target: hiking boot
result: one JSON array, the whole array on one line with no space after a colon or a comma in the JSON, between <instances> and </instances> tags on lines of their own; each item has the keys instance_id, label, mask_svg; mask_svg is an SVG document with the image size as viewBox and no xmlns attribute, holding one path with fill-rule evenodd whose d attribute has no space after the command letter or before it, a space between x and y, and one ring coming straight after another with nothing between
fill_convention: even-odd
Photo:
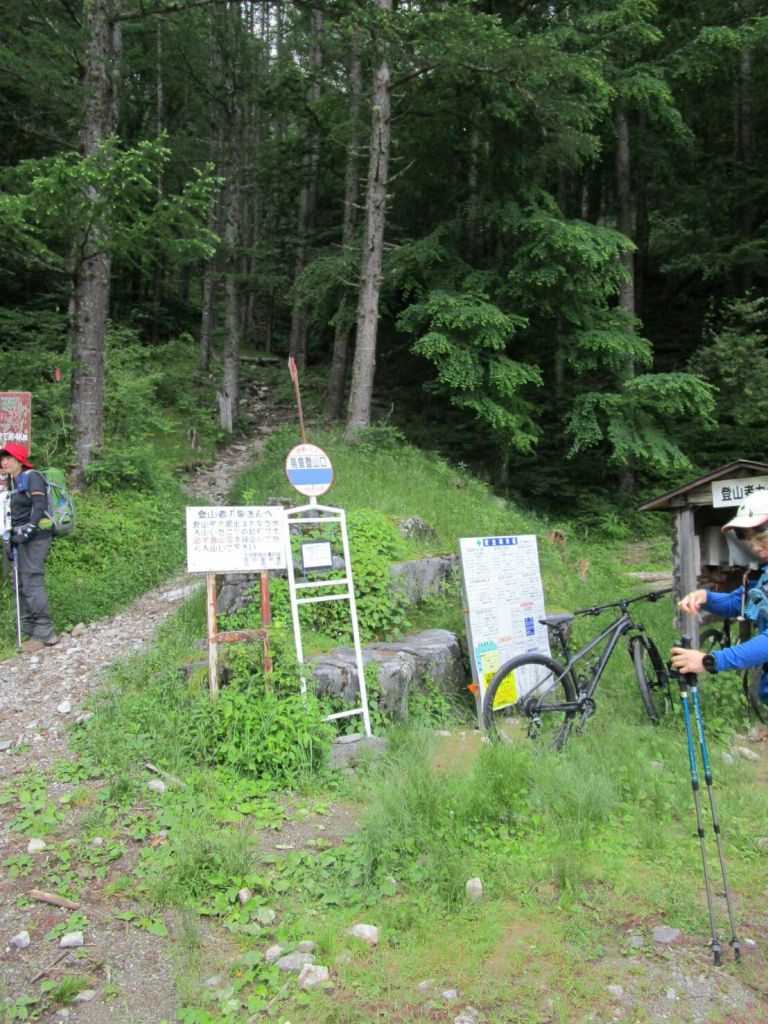
<instances>
[{"instance_id":1,"label":"hiking boot","mask_svg":"<svg viewBox=\"0 0 768 1024\"><path fill-rule=\"evenodd\" d=\"M50 637L43 641L44 645L49 647L53 646L59 643L60 639L58 635L54 634L54 635Z\"/></svg>"},{"instance_id":2,"label":"hiking boot","mask_svg":"<svg viewBox=\"0 0 768 1024\"><path fill-rule=\"evenodd\" d=\"M35 638L31 638L21 644L21 650L26 653L34 653L42 650L45 646L44 642Z\"/></svg>"}]
</instances>

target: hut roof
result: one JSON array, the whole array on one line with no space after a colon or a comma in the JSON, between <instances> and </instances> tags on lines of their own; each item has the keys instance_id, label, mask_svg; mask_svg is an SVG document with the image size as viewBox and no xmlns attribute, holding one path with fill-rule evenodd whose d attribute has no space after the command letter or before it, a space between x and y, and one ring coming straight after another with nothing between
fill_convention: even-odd
<instances>
[{"instance_id":1,"label":"hut roof","mask_svg":"<svg viewBox=\"0 0 768 1024\"><path fill-rule=\"evenodd\" d=\"M658 497L650 500L639 506L639 511L665 510L685 505L687 496L694 492L699 491L714 481L742 475L768 475L768 464L750 460L737 460L710 472L696 479Z\"/></svg>"}]
</instances>

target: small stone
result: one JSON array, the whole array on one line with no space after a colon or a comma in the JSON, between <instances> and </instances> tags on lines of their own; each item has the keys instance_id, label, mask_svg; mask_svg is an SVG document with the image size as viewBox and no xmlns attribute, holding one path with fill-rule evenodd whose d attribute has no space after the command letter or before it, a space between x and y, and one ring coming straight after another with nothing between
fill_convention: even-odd
<instances>
[{"instance_id":1,"label":"small stone","mask_svg":"<svg viewBox=\"0 0 768 1024\"><path fill-rule=\"evenodd\" d=\"M71 1015L71 1011L67 1007L61 1008L56 1012L55 1019L58 1021L68 1021Z\"/></svg>"},{"instance_id":2,"label":"small stone","mask_svg":"<svg viewBox=\"0 0 768 1024\"><path fill-rule=\"evenodd\" d=\"M329 982L330 974L328 967L320 965L307 964L300 971L297 983L299 988L303 990L314 990L323 986Z\"/></svg>"},{"instance_id":3,"label":"small stone","mask_svg":"<svg viewBox=\"0 0 768 1024\"><path fill-rule=\"evenodd\" d=\"M610 996L616 999L622 999L624 995L624 990L622 986L617 984L609 984L606 988L606 990Z\"/></svg>"},{"instance_id":4,"label":"small stone","mask_svg":"<svg viewBox=\"0 0 768 1024\"><path fill-rule=\"evenodd\" d=\"M237 898L241 906L245 905L252 897L252 892L248 887L243 887L238 891Z\"/></svg>"},{"instance_id":5,"label":"small stone","mask_svg":"<svg viewBox=\"0 0 768 1024\"><path fill-rule=\"evenodd\" d=\"M74 1003L86 1003L92 1001L97 995L96 990L86 989L77 994L74 998Z\"/></svg>"},{"instance_id":6,"label":"small stone","mask_svg":"<svg viewBox=\"0 0 768 1024\"><path fill-rule=\"evenodd\" d=\"M275 962L283 955L284 949L280 944L274 944L267 949L264 955L264 959L267 964L271 964Z\"/></svg>"},{"instance_id":7,"label":"small stone","mask_svg":"<svg viewBox=\"0 0 768 1024\"><path fill-rule=\"evenodd\" d=\"M364 924L356 924L350 928L348 934L353 937L358 938L370 946L377 946L379 939L379 929L375 926Z\"/></svg>"},{"instance_id":8,"label":"small stone","mask_svg":"<svg viewBox=\"0 0 768 1024\"><path fill-rule=\"evenodd\" d=\"M745 747L738 747L737 750L741 758L753 762L759 762L761 759L757 753Z\"/></svg>"},{"instance_id":9,"label":"small stone","mask_svg":"<svg viewBox=\"0 0 768 1024\"><path fill-rule=\"evenodd\" d=\"M292 850L295 848L293 844L275 844L275 849L280 850Z\"/></svg>"},{"instance_id":10,"label":"small stone","mask_svg":"<svg viewBox=\"0 0 768 1024\"><path fill-rule=\"evenodd\" d=\"M316 943L311 940L303 940L298 943L297 950L302 953L313 953L316 947Z\"/></svg>"},{"instance_id":11,"label":"small stone","mask_svg":"<svg viewBox=\"0 0 768 1024\"><path fill-rule=\"evenodd\" d=\"M446 738L450 738L452 734L449 730L437 730L437 736L439 737Z\"/></svg>"},{"instance_id":12,"label":"small stone","mask_svg":"<svg viewBox=\"0 0 768 1024\"><path fill-rule=\"evenodd\" d=\"M675 990L670 988L666 992L666 999L669 1001L674 1001L678 998Z\"/></svg>"},{"instance_id":13,"label":"small stone","mask_svg":"<svg viewBox=\"0 0 768 1024\"><path fill-rule=\"evenodd\" d=\"M90 841L88 845L93 848L98 848L103 846L104 842L103 837L97 836Z\"/></svg>"},{"instance_id":14,"label":"small stone","mask_svg":"<svg viewBox=\"0 0 768 1024\"><path fill-rule=\"evenodd\" d=\"M312 954L302 953L295 951L279 958L276 962L278 969L282 971L300 971L303 967L312 963Z\"/></svg>"},{"instance_id":15,"label":"small stone","mask_svg":"<svg viewBox=\"0 0 768 1024\"><path fill-rule=\"evenodd\" d=\"M72 709L71 701L67 700L63 700L57 707L58 714L66 715L70 713Z\"/></svg>"},{"instance_id":16,"label":"small stone","mask_svg":"<svg viewBox=\"0 0 768 1024\"><path fill-rule=\"evenodd\" d=\"M223 980L221 975L217 974L217 975L212 976L205 980L204 984L206 988L213 989L219 988Z\"/></svg>"},{"instance_id":17,"label":"small stone","mask_svg":"<svg viewBox=\"0 0 768 1024\"><path fill-rule=\"evenodd\" d=\"M41 852L46 849L46 844L44 840L39 838L34 838L29 841L27 848L28 853L32 854Z\"/></svg>"},{"instance_id":18,"label":"small stone","mask_svg":"<svg viewBox=\"0 0 768 1024\"><path fill-rule=\"evenodd\" d=\"M417 990L424 992L429 992L433 990L435 983L434 979L425 979L417 984Z\"/></svg>"},{"instance_id":19,"label":"small stone","mask_svg":"<svg viewBox=\"0 0 768 1024\"><path fill-rule=\"evenodd\" d=\"M81 636L86 630L85 624L81 622L75 625L72 629L70 635L74 638Z\"/></svg>"},{"instance_id":20,"label":"small stone","mask_svg":"<svg viewBox=\"0 0 768 1024\"><path fill-rule=\"evenodd\" d=\"M764 849L768 847L768 837L762 837L757 840L757 846Z\"/></svg>"},{"instance_id":21,"label":"small stone","mask_svg":"<svg viewBox=\"0 0 768 1024\"><path fill-rule=\"evenodd\" d=\"M84 936L82 931L75 931L63 935L59 944L60 948L78 948L84 946Z\"/></svg>"},{"instance_id":22,"label":"small stone","mask_svg":"<svg viewBox=\"0 0 768 1024\"><path fill-rule=\"evenodd\" d=\"M398 884L396 879L392 876L387 876L384 880L385 891L389 895L395 895L398 890Z\"/></svg>"},{"instance_id":23,"label":"small stone","mask_svg":"<svg viewBox=\"0 0 768 1024\"><path fill-rule=\"evenodd\" d=\"M164 794L167 789L166 783L159 779L152 779L147 782L147 787L149 790L158 794Z\"/></svg>"},{"instance_id":24,"label":"small stone","mask_svg":"<svg viewBox=\"0 0 768 1024\"><path fill-rule=\"evenodd\" d=\"M10 943L10 947L17 949L24 949L29 947L31 940L28 932L24 930L11 938Z\"/></svg>"},{"instance_id":25,"label":"small stone","mask_svg":"<svg viewBox=\"0 0 768 1024\"><path fill-rule=\"evenodd\" d=\"M635 949L640 949L645 945L645 941L642 936L634 935L629 938L628 943L629 947Z\"/></svg>"},{"instance_id":26,"label":"small stone","mask_svg":"<svg viewBox=\"0 0 768 1024\"><path fill-rule=\"evenodd\" d=\"M471 1006L466 1006L454 1019L453 1024L477 1024L480 1018L480 1014L478 1010Z\"/></svg>"},{"instance_id":27,"label":"small stone","mask_svg":"<svg viewBox=\"0 0 768 1024\"><path fill-rule=\"evenodd\" d=\"M733 755L727 752L722 752L722 761L726 764L730 765L735 763L735 759L734 759Z\"/></svg>"},{"instance_id":28,"label":"small stone","mask_svg":"<svg viewBox=\"0 0 768 1024\"><path fill-rule=\"evenodd\" d=\"M8 740L0 741L0 753L5 752L12 748L13 744L13 741Z\"/></svg>"},{"instance_id":29,"label":"small stone","mask_svg":"<svg viewBox=\"0 0 768 1024\"><path fill-rule=\"evenodd\" d=\"M483 895L483 885L481 879L478 877L473 877L466 882L465 889L467 898L471 900L480 900Z\"/></svg>"},{"instance_id":30,"label":"small stone","mask_svg":"<svg viewBox=\"0 0 768 1024\"><path fill-rule=\"evenodd\" d=\"M85 712L78 715L75 719L75 724L82 725L88 722L93 716L93 712Z\"/></svg>"},{"instance_id":31,"label":"small stone","mask_svg":"<svg viewBox=\"0 0 768 1024\"><path fill-rule=\"evenodd\" d=\"M757 942L751 938L745 938L744 941L745 945L750 948L753 948L757 946Z\"/></svg>"},{"instance_id":32,"label":"small stone","mask_svg":"<svg viewBox=\"0 0 768 1024\"><path fill-rule=\"evenodd\" d=\"M458 990L454 988L445 990L441 993L441 997L443 1001L448 1002L456 1001L459 997Z\"/></svg>"},{"instance_id":33,"label":"small stone","mask_svg":"<svg viewBox=\"0 0 768 1024\"><path fill-rule=\"evenodd\" d=\"M682 932L678 929L670 926L662 925L654 929L652 935L654 942L662 944L669 944L674 942L681 937Z\"/></svg>"},{"instance_id":34,"label":"small stone","mask_svg":"<svg viewBox=\"0 0 768 1024\"><path fill-rule=\"evenodd\" d=\"M347 734L339 736L333 741L339 745L344 745L356 743L360 741L364 738L364 734L358 733L354 734Z\"/></svg>"}]
</instances>

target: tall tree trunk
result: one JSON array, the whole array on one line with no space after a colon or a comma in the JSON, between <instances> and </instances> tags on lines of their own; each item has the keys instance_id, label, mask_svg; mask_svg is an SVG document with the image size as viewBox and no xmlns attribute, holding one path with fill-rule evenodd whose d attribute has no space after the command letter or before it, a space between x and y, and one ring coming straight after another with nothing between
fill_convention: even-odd
<instances>
[{"instance_id":1,"label":"tall tree trunk","mask_svg":"<svg viewBox=\"0 0 768 1024\"><path fill-rule=\"evenodd\" d=\"M320 145L319 133L316 129L309 133L308 147L303 160L303 181L299 196L297 226L297 250L294 271L294 285L309 262L310 242L315 224L319 183ZM310 73L311 79L307 99L312 117L321 95L320 76L323 60L322 48L323 14L319 9L312 9L311 17ZM293 302L289 349L289 353L294 359L298 368L302 369L306 366L308 342L308 311L306 302L296 295Z\"/></svg>"},{"instance_id":2,"label":"tall tree trunk","mask_svg":"<svg viewBox=\"0 0 768 1024\"><path fill-rule=\"evenodd\" d=\"M218 255L214 255L206 261L202 282L201 319L198 352L198 366L206 372L210 370L213 352L213 334L217 324L219 261ZM218 192L216 200L211 206L208 215L208 228L217 234L221 234L222 201ZM215 154L220 154L222 145L222 134L220 124L216 123L212 130L212 149ZM217 160L216 172L219 176L221 169Z\"/></svg>"},{"instance_id":3,"label":"tall tree trunk","mask_svg":"<svg viewBox=\"0 0 768 1024\"><path fill-rule=\"evenodd\" d=\"M753 80L753 58L751 46L745 44L741 54L739 70L738 118L738 132L737 153L746 178L750 172L750 166L755 160L756 150L752 100ZM754 199L754 190L745 190L741 200L740 222L737 227L745 243L752 239L757 219L757 211ZM744 292L751 288L753 280L754 263L747 262L741 269L739 286Z\"/></svg>"},{"instance_id":4,"label":"tall tree trunk","mask_svg":"<svg viewBox=\"0 0 768 1024\"><path fill-rule=\"evenodd\" d=\"M615 111L614 124L616 136L616 182L617 204L617 229L632 241L634 236L632 209L629 125L623 104L619 103ZM621 260L627 276L626 280L621 283L619 291L619 306L631 315L635 316L634 259L634 252L627 251L622 254ZM627 463L620 471L621 487L625 494L631 494L635 488L635 479L633 466ZM634 378L635 367L631 357L627 355L622 371L622 385Z\"/></svg>"},{"instance_id":5,"label":"tall tree trunk","mask_svg":"<svg viewBox=\"0 0 768 1024\"><path fill-rule=\"evenodd\" d=\"M243 26L244 7L231 3L223 13L225 36L230 51L227 65L224 69L225 115L223 144L225 153L225 184L222 216L224 227L223 233L224 265L223 279L225 334L222 382L217 394L220 426L230 434L233 430L238 408L241 324L240 301L241 244L242 237L241 206L243 144L245 113Z\"/></svg>"},{"instance_id":6,"label":"tall tree trunk","mask_svg":"<svg viewBox=\"0 0 768 1024\"><path fill-rule=\"evenodd\" d=\"M375 361L384 234L386 219L386 196L391 136L390 111L390 76L388 60L384 51L373 75L371 137L367 187L360 288L358 303L354 361L345 436L348 440L358 430L370 424ZM392 0L376 0L376 6L383 12L392 12Z\"/></svg>"},{"instance_id":7,"label":"tall tree trunk","mask_svg":"<svg viewBox=\"0 0 768 1024\"><path fill-rule=\"evenodd\" d=\"M72 380L71 409L76 464L71 478L74 486L83 486L87 468L103 443L103 416L105 365L105 339L110 297L111 265L109 224L95 218L86 238L81 240L80 255L73 255L71 313ZM80 153L91 157L114 131L117 117L121 33L109 0L84 0L83 25L86 35L83 72L84 98L83 120L80 133ZM96 209L99 203L99 194L92 186L89 197Z\"/></svg>"},{"instance_id":8,"label":"tall tree trunk","mask_svg":"<svg viewBox=\"0 0 768 1024\"><path fill-rule=\"evenodd\" d=\"M242 121L239 96L235 96L227 129L226 147L227 153L226 185L223 205L225 264L224 275L224 305L225 337L222 386L218 394L220 426L229 433L233 431L239 396L239 373L241 321L239 303L239 270L241 142Z\"/></svg>"},{"instance_id":9,"label":"tall tree trunk","mask_svg":"<svg viewBox=\"0 0 768 1024\"><path fill-rule=\"evenodd\" d=\"M630 164L630 142L628 121L622 104L618 104L614 119L616 138L616 179L617 207L617 229L631 240L634 239L632 207ZM624 252L622 256L622 264L626 272L627 279L620 285L619 304L621 308L634 316L635 310L634 281L634 256L632 252Z\"/></svg>"},{"instance_id":10,"label":"tall tree trunk","mask_svg":"<svg viewBox=\"0 0 768 1024\"><path fill-rule=\"evenodd\" d=\"M347 148L342 234L342 246L345 251L353 245L357 224L357 207L359 196L360 134L360 115L363 87L363 76L358 37L354 35L350 60L350 136ZM351 327L347 322L347 309L348 299L345 293L337 313L332 356L325 402L324 417L328 424L341 418L344 395L349 342Z\"/></svg>"}]
</instances>

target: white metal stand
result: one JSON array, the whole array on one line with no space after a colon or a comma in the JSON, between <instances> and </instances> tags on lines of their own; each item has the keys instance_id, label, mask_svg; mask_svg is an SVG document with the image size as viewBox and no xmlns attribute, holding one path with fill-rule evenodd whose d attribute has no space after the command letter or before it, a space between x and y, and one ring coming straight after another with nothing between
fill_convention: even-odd
<instances>
[{"instance_id":1,"label":"white metal stand","mask_svg":"<svg viewBox=\"0 0 768 1024\"><path fill-rule=\"evenodd\" d=\"M361 706L329 715L327 721L349 717L359 713L362 717L366 736L371 736L371 731L363 662L351 568L351 562L344 509L316 504L316 499L310 499L310 504L286 510L286 517L288 525L287 557L290 600L297 660L303 667L304 659L298 606L307 604L346 600L349 604ZM345 575L341 578L296 582L293 567L293 557L290 547L291 528L300 529L306 525L339 525L342 540ZM306 676L301 673L301 693L306 693ZM299 596L299 592L325 590L325 592Z\"/></svg>"}]
</instances>

